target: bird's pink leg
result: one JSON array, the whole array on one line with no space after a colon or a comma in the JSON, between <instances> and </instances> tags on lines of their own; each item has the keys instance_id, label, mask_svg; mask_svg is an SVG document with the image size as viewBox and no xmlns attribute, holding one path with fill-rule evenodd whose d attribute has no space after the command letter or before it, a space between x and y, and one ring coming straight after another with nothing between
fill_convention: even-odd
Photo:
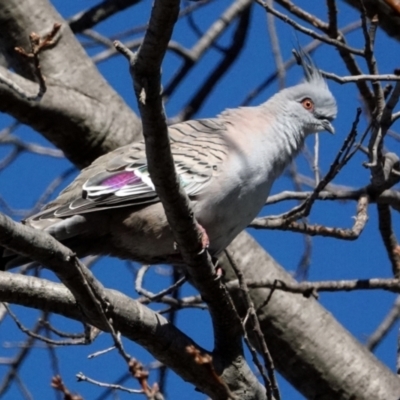
<instances>
[{"instance_id":1,"label":"bird's pink leg","mask_svg":"<svg viewBox=\"0 0 400 400\"><path fill-rule=\"evenodd\" d=\"M197 222L197 226L200 232L201 236L201 249L199 253L200 254L206 250L209 247L210 241L205 229L198 223ZM175 241L174 243L174 250L177 251L178 251L178 245Z\"/></svg>"},{"instance_id":2,"label":"bird's pink leg","mask_svg":"<svg viewBox=\"0 0 400 400\"><path fill-rule=\"evenodd\" d=\"M209 247L210 243L210 241L207 233L204 227L198 223L197 222L197 226L201 234L201 238L202 250L199 252L201 253Z\"/></svg>"},{"instance_id":3,"label":"bird's pink leg","mask_svg":"<svg viewBox=\"0 0 400 400\"><path fill-rule=\"evenodd\" d=\"M197 222L197 226L200 232L201 236L201 242L202 248L200 252L198 253L200 254L206 250L207 250L210 244L210 241L207 233L204 227L198 223ZM218 267L218 260L216 257L212 257L212 263L213 263L215 267L216 279L220 279L224 274L224 272L222 268ZM178 251L178 247L176 242L174 242L174 248L177 252ZM172 255L169 257L173 257Z\"/></svg>"},{"instance_id":4,"label":"bird's pink leg","mask_svg":"<svg viewBox=\"0 0 400 400\"><path fill-rule=\"evenodd\" d=\"M210 241L207 233L204 227L198 223L197 224L198 228L202 236L201 238L202 248L201 252L205 251L209 246L210 245ZM216 257L212 257L212 262L215 268L216 280L220 279L224 274L224 273L223 269L218 266L218 260Z\"/></svg>"}]
</instances>

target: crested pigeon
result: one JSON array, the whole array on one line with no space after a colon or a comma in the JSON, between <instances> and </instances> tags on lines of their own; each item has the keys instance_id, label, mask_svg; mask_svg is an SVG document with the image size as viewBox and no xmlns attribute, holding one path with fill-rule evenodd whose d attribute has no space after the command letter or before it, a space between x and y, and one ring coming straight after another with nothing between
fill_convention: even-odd
<instances>
[{"instance_id":1,"label":"crested pigeon","mask_svg":"<svg viewBox=\"0 0 400 400\"><path fill-rule=\"evenodd\" d=\"M301 149L307 135L323 131L335 132L331 123L336 116L337 109L335 100L321 74L307 54L300 51L297 57L304 70L305 78L300 84L282 90L260 106L229 109L214 118L181 122L169 127L170 142L176 170L182 186L191 200L194 213L200 225L205 229L210 241L209 250L212 255L218 255L257 215L265 203L273 183ZM76 252L78 256L94 254L109 255L146 263L175 262L178 255L164 212L147 169L144 142L138 142L117 149L99 158L81 172L77 178L52 202L45 206L41 212L27 219L25 223L34 228L46 231Z\"/></svg>"}]
</instances>

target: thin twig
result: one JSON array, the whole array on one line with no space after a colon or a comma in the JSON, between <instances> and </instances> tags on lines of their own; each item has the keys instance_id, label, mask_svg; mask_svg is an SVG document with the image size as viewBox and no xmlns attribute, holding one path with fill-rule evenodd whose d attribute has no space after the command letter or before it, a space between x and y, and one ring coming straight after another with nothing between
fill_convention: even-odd
<instances>
[{"instance_id":1,"label":"thin twig","mask_svg":"<svg viewBox=\"0 0 400 400\"><path fill-rule=\"evenodd\" d=\"M327 186L347 163L358 149L351 151L357 134L357 128L361 113L361 109L357 109L356 116L350 132L343 143L343 144L331 166L328 172L318 184L310 197L298 206L295 207L291 210L282 215L274 217L267 217L271 220L277 220L273 223L279 223L284 222L288 224L298 219L309 215L309 213L313 204L317 198L319 193Z\"/></svg>"},{"instance_id":2,"label":"thin twig","mask_svg":"<svg viewBox=\"0 0 400 400\"><path fill-rule=\"evenodd\" d=\"M248 288L268 288L285 291L293 293L297 293L309 296L316 292L333 292L344 291L367 290L384 290L396 293L400 293L400 280L396 279L374 278L370 279L350 280L303 282L286 282L279 280L263 280L261 277L258 281L246 281ZM238 281L232 281L228 284L228 288L239 287Z\"/></svg>"},{"instance_id":3,"label":"thin twig","mask_svg":"<svg viewBox=\"0 0 400 400\"><path fill-rule=\"evenodd\" d=\"M197 41L195 45L190 50L191 60L187 59L180 69L176 73L165 87L163 95L167 100L184 78L211 46L243 11L251 5L252 0L234 0L215 22L210 26L201 39Z\"/></svg>"},{"instance_id":4,"label":"thin twig","mask_svg":"<svg viewBox=\"0 0 400 400\"><path fill-rule=\"evenodd\" d=\"M199 111L200 107L211 93L213 89L234 63L244 47L249 32L250 18L250 7L249 7L243 11L239 19L239 22L233 35L231 43L224 53L224 56L211 73L204 79L203 83L197 91L191 98L177 116L171 119L169 123L177 123L190 118Z\"/></svg>"},{"instance_id":5,"label":"thin twig","mask_svg":"<svg viewBox=\"0 0 400 400\"><path fill-rule=\"evenodd\" d=\"M379 227L379 231L386 249L387 254L391 263L393 275L396 278L400 278L400 247L398 242L394 231L392 225L392 219L391 215L390 206L386 204L377 204Z\"/></svg>"},{"instance_id":6,"label":"thin twig","mask_svg":"<svg viewBox=\"0 0 400 400\"><path fill-rule=\"evenodd\" d=\"M319 40L335 47L339 49L344 50L349 53L361 56L364 56L364 51L360 49L353 48L349 46L338 40L325 36L318 34L314 30L306 28L293 20L286 15L278 11L271 7L266 3L261 0L256 0L256 2L262 6L265 10L293 27L297 30L309 36Z\"/></svg>"},{"instance_id":7,"label":"thin twig","mask_svg":"<svg viewBox=\"0 0 400 400\"><path fill-rule=\"evenodd\" d=\"M327 33L329 29L329 25L325 22L318 18L313 14L307 12L296 4L289 0L277 0L275 1L287 10L292 14L305 21L324 32Z\"/></svg>"},{"instance_id":8,"label":"thin twig","mask_svg":"<svg viewBox=\"0 0 400 400\"><path fill-rule=\"evenodd\" d=\"M366 10L364 4L364 0L359 0L361 11L361 25L364 36L365 43L364 54L368 68L370 74L375 75L379 74L376 61L374 54L374 46L376 29L368 30ZM374 113L377 117L382 112L384 105L384 98L383 91L382 87L379 82L373 80L372 85L374 92L376 110L375 108Z\"/></svg>"},{"instance_id":9,"label":"thin twig","mask_svg":"<svg viewBox=\"0 0 400 400\"><path fill-rule=\"evenodd\" d=\"M313 136L315 137L314 152L314 156L313 169L316 186L318 186L320 179L319 159L319 134L317 133Z\"/></svg>"},{"instance_id":10,"label":"thin twig","mask_svg":"<svg viewBox=\"0 0 400 400\"><path fill-rule=\"evenodd\" d=\"M245 333L247 337L246 320L249 320L257 342L258 348L262 355L264 360L264 365L268 374L268 379L265 375L256 355L252 350L252 346L248 347L252 353L253 359L258 368L260 373L263 378L267 393L268 400L277 399L275 400L280 400L280 394L277 382L275 376L275 369L273 360L271 356L256 313L253 302L250 296L248 288L242 272L236 262L233 255L225 248L225 253L229 262L233 269L238 279L240 288L246 303L247 314L248 318L246 318L241 322Z\"/></svg>"},{"instance_id":11,"label":"thin twig","mask_svg":"<svg viewBox=\"0 0 400 400\"><path fill-rule=\"evenodd\" d=\"M395 74L379 74L375 75L367 74L356 75L346 76L340 76L333 73L321 70L322 75L328 79L330 79L338 83L344 84L353 82L355 83L363 81L369 81L373 82L378 81L400 81L400 76Z\"/></svg>"},{"instance_id":12,"label":"thin twig","mask_svg":"<svg viewBox=\"0 0 400 400\"><path fill-rule=\"evenodd\" d=\"M331 237L339 239L352 241L357 239L362 232L368 220L367 208L368 204L368 197L364 195L358 200L357 211L354 224L352 228L348 229L333 227L327 227L320 225L310 225L304 222L297 222L293 221L287 224L284 220L276 220L268 218L257 218L248 226L257 229L262 229L279 230L296 232L306 234L312 236L316 236Z\"/></svg>"},{"instance_id":13,"label":"thin twig","mask_svg":"<svg viewBox=\"0 0 400 400\"><path fill-rule=\"evenodd\" d=\"M77 381L80 382L87 382L95 385L101 387L106 388L123 391L126 392L133 394L142 394L145 392L141 389L131 389L120 385L107 383L98 381L88 377L81 372L77 374L76 375Z\"/></svg>"},{"instance_id":14,"label":"thin twig","mask_svg":"<svg viewBox=\"0 0 400 400\"><path fill-rule=\"evenodd\" d=\"M36 339L30 335L26 341L24 346L22 346L20 352L15 356L10 364L10 369L5 373L2 381L0 385L0 398L7 391L11 384L14 379L18 379L18 371L27 357L30 353ZM37 322L31 331L35 334L40 333L41 325Z\"/></svg>"},{"instance_id":15,"label":"thin twig","mask_svg":"<svg viewBox=\"0 0 400 400\"><path fill-rule=\"evenodd\" d=\"M43 96L47 89L44 77L41 72L39 57L39 54L43 51L53 48L57 42L59 38L58 34L61 27L61 23L54 23L52 30L47 34L42 37L33 32L29 36L31 46L31 50L29 53L20 47L15 47L15 51L23 56L28 60L31 61L34 67L34 72L39 84L39 92L35 95L29 95L25 93L26 92L13 82L6 78L0 76L0 82L5 84L26 100L35 101L39 101Z\"/></svg>"},{"instance_id":16,"label":"thin twig","mask_svg":"<svg viewBox=\"0 0 400 400\"><path fill-rule=\"evenodd\" d=\"M296 276L300 276L301 280L305 280L308 273L308 269L310 265L312 246L312 240L311 236L307 235L303 235L304 243L304 251L296 269ZM299 179L299 175L297 169L296 161L292 161L292 162L288 170L289 175L292 180L294 187L295 191L302 191L302 184ZM308 218L303 218L304 223L308 223Z\"/></svg>"},{"instance_id":17,"label":"thin twig","mask_svg":"<svg viewBox=\"0 0 400 400\"><path fill-rule=\"evenodd\" d=\"M393 327L398 320L400 315L400 296L398 296L395 301L388 313L383 320L376 329L370 336L367 340L365 345L369 350L373 351L379 343L381 343L388 333Z\"/></svg>"},{"instance_id":18,"label":"thin twig","mask_svg":"<svg viewBox=\"0 0 400 400\"><path fill-rule=\"evenodd\" d=\"M139 268L135 282L135 290L140 294L148 298L152 302L156 302L161 300L165 296L175 291L186 282L187 282L187 278L185 276L180 278L177 282L167 288L162 290L156 294L153 293L143 288L143 281L145 273L149 270L150 266L148 265L144 265Z\"/></svg>"},{"instance_id":19,"label":"thin twig","mask_svg":"<svg viewBox=\"0 0 400 400\"><path fill-rule=\"evenodd\" d=\"M14 321L19 329L27 335L31 337L41 341L48 344L60 346L77 345L84 345L88 344L84 335L81 335L81 337L73 339L72 338L68 340L63 341L59 341L53 340L38 334L27 328L20 322L16 315L12 312L7 303L3 303L4 307L6 308L8 313Z\"/></svg>"},{"instance_id":20,"label":"thin twig","mask_svg":"<svg viewBox=\"0 0 400 400\"><path fill-rule=\"evenodd\" d=\"M279 84L279 88L281 89L285 88L285 69L281 52L279 42L278 36L275 24L275 17L271 13L267 13L267 24L268 32L271 44L272 53L274 57L278 79ZM273 0L266 0L271 8L273 5Z\"/></svg>"}]
</instances>

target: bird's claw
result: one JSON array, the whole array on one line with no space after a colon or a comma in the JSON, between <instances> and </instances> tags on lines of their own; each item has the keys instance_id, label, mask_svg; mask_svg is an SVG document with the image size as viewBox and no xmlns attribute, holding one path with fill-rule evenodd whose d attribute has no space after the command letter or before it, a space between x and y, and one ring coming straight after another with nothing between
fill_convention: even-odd
<instances>
[{"instance_id":1,"label":"bird's claw","mask_svg":"<svg viewBox=\"0 0 400 400\"><path fill-rule=\"evenodd\" d=\"M201 244L202 248L199 254L201 254L206 250L207 250L210 244L210 241L206 231L200 224L197 224L197 226L200 232L201 236L200 241L201 239Z\"/></svg>"}]
</instances>

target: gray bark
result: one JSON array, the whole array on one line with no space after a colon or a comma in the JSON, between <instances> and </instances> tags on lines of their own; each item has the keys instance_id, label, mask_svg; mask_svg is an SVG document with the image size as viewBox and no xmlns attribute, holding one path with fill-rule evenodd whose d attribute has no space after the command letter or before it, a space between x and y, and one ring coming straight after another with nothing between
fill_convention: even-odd
<instances>
[{"instance_id":1,"label":"gray bark","mask_svg":"<svg viewBox=\"0 0 400 400\"><path fill-rule=\"evenodd\" d=\"M389 36L393 37L398 40L400 40L400 4L398 1L394 0L387 1L383 0L363 0L367 13L368 17L371 18L377 15L379 20L379 27L383 29ZM345 0L345 2L349 4L353 7L359 10L361 9L361 2L358 0Z\"/></svg>"},{"instance_id":2,"label":"gray bark","mask_svg":"<svg viewBox=\"0 0 400 400\"><path fill-rule=\"evenodd\" d=\"M270 294L270 289L250 289L250 293L259 317L261 326L276 367L282 375L309 399L324 399L397 400L400 395L400 379L378 360L343 327L335 319L314 297L306 298L302 295L276 290L272 295L269 301L265 304ZM243 231L228 248L241 268L246 280L255 281L261 277L264 279L294 282L293 278L248 234ZM238 290L231 290L235 303L243 315L245 311L241 305L241 297ZM228 261L224 259L222 264L227 273L226 277L228 281L236 278L232 275Z\"/></svg>"},{"instance_id":3,"label":"gray bark","mask_svg":"<svg viewBox=\"0 0 400 400\"><path fill-rule=\"evenodd\" d=\"M0 111L6 112L39 132L63 151L72 162L79 167L85 166L101 155L115 148L139 138L141 130L140 121L115 91L107 83L75 38L68 25L64 22L61 31L61 37L57 46L40 54L41 70L46 80L48 91L38 104L23 99L4 85L0 85ZM62 18L47 0L27 0L22 2L17 0L0 1L0 52L4 54L9 64L20 77L13 77L23 88L27 88L30 94L36 93L35 86L24 81L21 77L33 80L32 68L25 58L15 52L15 46L23 47L26 51L30 50L28 37L31 32L42 34L50 31L54 23L61 22ZM3 68L0 73L5 74Z\"/></svg>"},{"instance_id":4,"label":"gray bark","mask_svg":"<svg viewBox=\"0 0 400 400\"><path fill-rule=\"evenodd\" d=\"M399 399L400 383L399 379L366 350L325 310L313 299L306 299L302 296L276 291L267 305L262 305L269 293L269 289L253 289L251 295L257 309L264 334L279 371L308 398L329 399ZM37 104L22 99L5 86L0 84L0 110L6 112L34 128L61 149L72 162L82 168L100 155L139 137L140 127L139 120L101 76L65 24L60 42L54 49L43 54L41 58L42 71L47 80L48 90L41 102ZM31 92L34 88L31 68L12 50L16 46L28 48L27 36L32 31L39 33L47 32L54 22L60 22L61 18L46 0L8 0L0 3L0 49L6 56L8 62L19 76L1 69L1 73L6 74ZM243 233L229 246L245 275L251 280L260 276L288 280L288 276L248 234ZM69 295L66 306L56 302L61 289L49 288L48 295L43 296L43 286L40 287L40 299L36 303L32 292L25 297L16 295L14 290L2 292L2 301L9 301L37 308L45 308L65 315L64 307L74 308ZM160 337L148 335L147 344L133 336L128 313L126 323L131 330L127 337L149 348L156 345ZM185 363L185 359L175 360L176 355L159 355L161 360L172 367L179 361ZM184 379L189 379L183 370L176 369ZM234 290L235 300L240 307L240 298ZM70 311L71 318L77 315Z\"/></svg>"}]
</instances>

